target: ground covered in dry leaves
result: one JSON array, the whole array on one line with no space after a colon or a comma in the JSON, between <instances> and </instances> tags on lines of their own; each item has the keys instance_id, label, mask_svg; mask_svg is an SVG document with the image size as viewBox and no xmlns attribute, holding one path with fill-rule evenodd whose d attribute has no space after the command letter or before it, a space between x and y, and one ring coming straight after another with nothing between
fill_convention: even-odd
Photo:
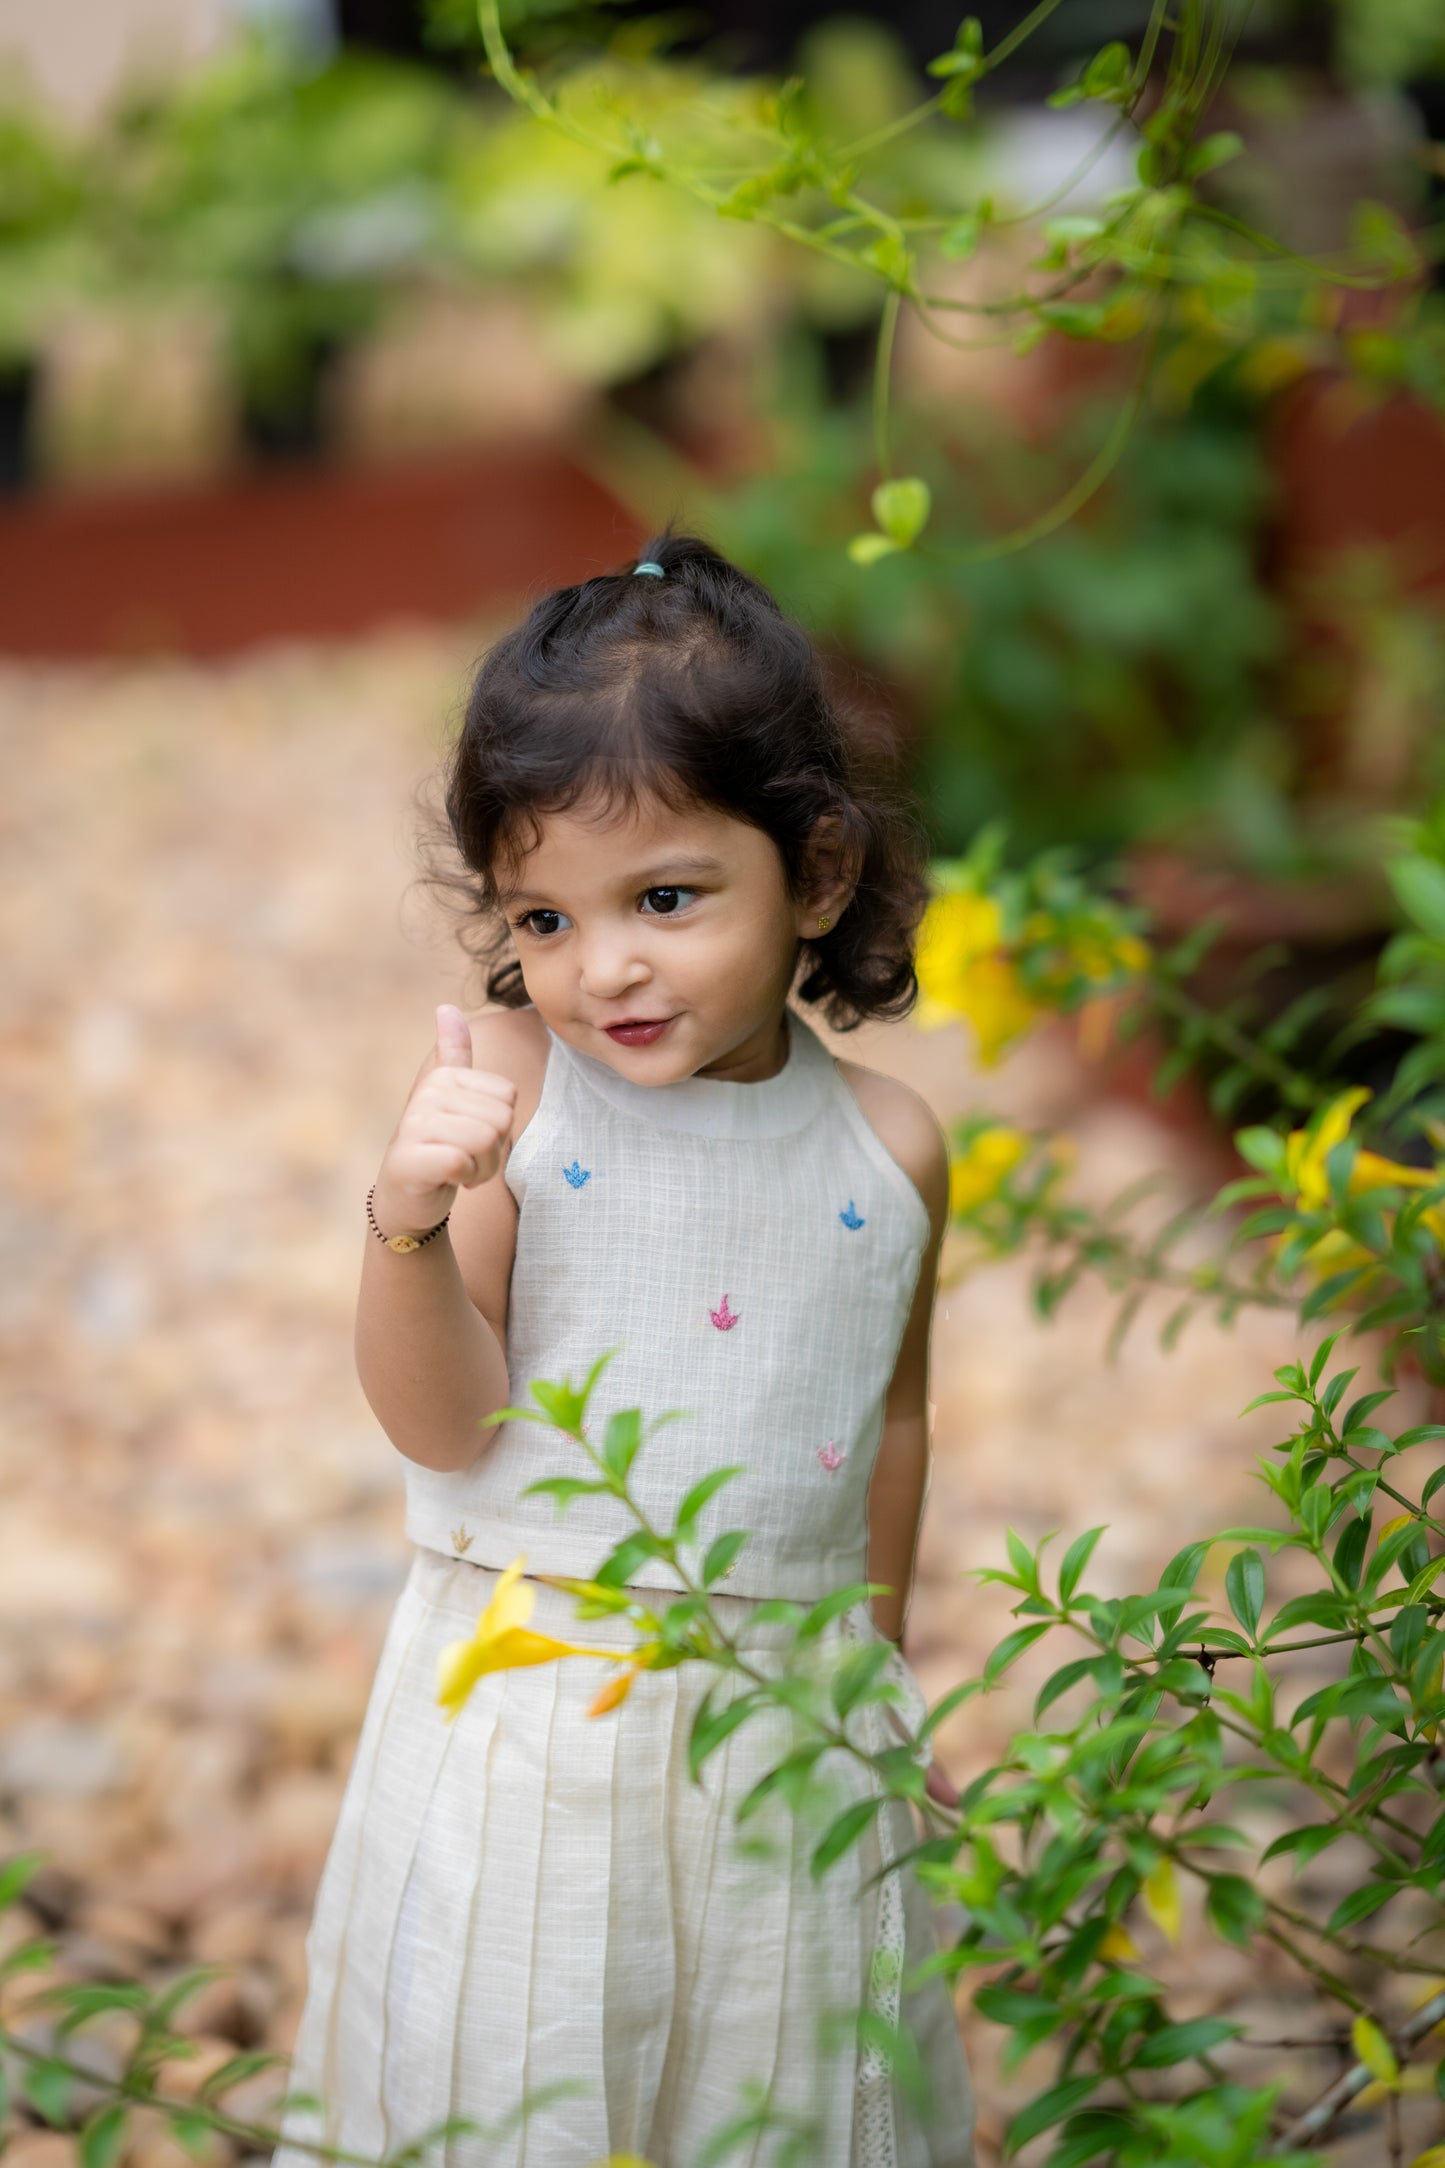
<instances>
[{"instance_id":1,"label":"ground covered in dry leaves","mask_svg":"<svg viewBox=\"0 0 1445 2168\"><path fill-rule=\"evenodd\" d=\"M179 2090L240 2045L290 2049L304 1989L303 1935L388 1613L406 1571L400 1466L355 1381L350 1336L368 1187L443 998L476 1002L460 953L413 880L411 791L434 766L481 633L391 634L341 648L273 650L217 668L155 663L0 674L6 882L0 1030L7 1079L0 1324L5 1376L0 1504L0 1855L39 1845L50 1859L27 1904L0 1921L0 1951L41 1928L60 1937L62 1975L172 1977L189 1962L226 1967L179 2015L203 2054L171 2075ZM931 1698L976 1669L1010 1624L1004 1597L968 1572L1003 1559L1006 1523L1030 1538L1109 1524L1091 1578L1105 1594L1152 1585L1171 1552L1209 1527L1260 1515L1251 1457L1276 1433L1269 1413L1237 1414L1297 1348L1288 1315L1246 1314L1226 1333L1201 1314L1171 1354L1156 1343L1169 1302L1145 1308L1113 1367L1102 1356L1113 1300L1086 1286L1046 1326L1031 1314L1026 1263L966 1276L941 1296L935 1354L936 1456L910 1624L912 1660ZM1136 1103L1106 1096L1064 1030L1033 1040L996 1071L976 1072L962 1028L857 1033L847 1051L919 1083L944 1118L982 1102L1014 1121L1062 1126L1077 1142L1076 1186L1100 1201L1154 1165L1207 1192L1213 1171L1185 1133ZM942 1756L958 1781L984 1766L1030 1709L1038 1664L946 1726ZM1047 2050L1003 2081L990 2028L969 2023L987 2165L1011 2108L1050 2081ZM1182 2016L1238 2003L1240 1960L1194 1926L1182 1955L1148 1949L1186 1984ZM14 2107L0 2142L17 2168L58 2168L72 2147ZM190 2155L142 2117L128 2168L183 2168ZM229 2098L235 2112L260 2114L276 2080L263 2075ZM121 2043L102 2026L78 2037L102 2063ZM1381 2158L1373 2120L1341 2158ZM1288 2022L1289 1982L1254 1981ZM14 2021L24 1982L0 1997Z\"/></svg>"}]
</instances>

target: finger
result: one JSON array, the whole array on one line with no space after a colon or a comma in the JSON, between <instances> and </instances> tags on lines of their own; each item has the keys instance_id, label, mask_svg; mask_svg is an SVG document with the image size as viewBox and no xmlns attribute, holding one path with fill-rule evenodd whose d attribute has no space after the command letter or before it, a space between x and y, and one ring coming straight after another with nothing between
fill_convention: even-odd
<instances>
[{"instance_id":1,"label":"finger","mask_svg":"<svg viewBox=\"0 0 1445 2168\"><path fill-rule=\"evenodd\" d=\"M436 1006L436 1038L435 1057L436 1065L465 1069L472 1068L472 1041L470 1028L460 1007L452 1003L441 1003Z\"/></svg>"},{"instance_id":2,"label":"finger","mask_svg":"<svg viewBox=\"0 0 1445 2168\"><path fill-rule=\"evenodd\" d=\"M486 1072L453 1068L434 1068L422 1084L422 1091L429 1097L444 1098L456 1105L503 1107L510 1118L516 1102L516 1087L506 1078Z\"/></svg>"}]
</instances>

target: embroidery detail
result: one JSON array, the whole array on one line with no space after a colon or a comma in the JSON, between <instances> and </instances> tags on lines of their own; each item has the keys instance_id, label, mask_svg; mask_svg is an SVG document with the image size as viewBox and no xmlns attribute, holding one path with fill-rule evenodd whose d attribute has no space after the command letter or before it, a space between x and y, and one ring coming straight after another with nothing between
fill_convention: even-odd
<instances>
[{"instance_id":1,"label":"embroidery detail","mask_svg":"<svg viewBox=\"0 0 1445 2168\"><path fill-rule=\"evenodd\" d=\"M469 1548L474 1538L473 1534L463 1524L452 1531L452 1539L455 1550L460 1554L464 1554Z\"/></svg>"},{"instance_id":2,"label":"embroidery detail","mask_svg":"<svg viewBox=\"0 0 1445 2168\"><path fill-rule=\"evenodd\" d=\"M850 1231L856 1231L866 1224L865 1218L857 1213L854 1200L850 1197L846 1210L840 1211L838 1217Z\"/></svg>"},{"instance_id":3,"label":"embroidery detail","mask_svg":"<svg viewBox=\"0 0 1445 2168\"><path fill-rule=\"evenodd\" d=\"M739 1320L740 1314L730 1310L727 1295L724 1294L720 1308L708 1310L712 1324L720 1331L725 1332L731 1330Z\"/></svg>"},{"instance_id":4,"label":"embroidery detail","mask_svg":"<svg viewBox=\"0 0 1445 2168\"><path fill-rule=\"evenodd\" d=\"M572 1164L562 1170L566 1180L573 1189L580 1190L591 1177L591 1169L582 1169L578 1160L574 1158Z\"/></svg>"},{"instance_id":5,"label":"embroidery detail","mask_svg":"<svg viewBox=\"0 0 1445 2168\"><path fill-rule=\"evenodd\" d=\"M842 1463L845 1456L832 1439L818 1449L817 1458L829 1472L835 1471Z\"/></svg>"}]
</instances>

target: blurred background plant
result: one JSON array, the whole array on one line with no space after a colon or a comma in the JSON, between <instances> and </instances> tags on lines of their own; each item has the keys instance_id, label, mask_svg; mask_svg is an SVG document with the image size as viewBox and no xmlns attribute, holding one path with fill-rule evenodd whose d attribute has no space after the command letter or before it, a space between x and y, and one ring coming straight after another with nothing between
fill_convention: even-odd
<instances>
[{"instance_id":1,"label":"blurred background plant","mask_svg":"<svg viewBox=\"0 0 1445 2168\"><path fill-rule=\"evenodd\" d=\"M0 276L2 468L38 484L222 478L237 459L382 463L483 445L557 447L644 526L684 509L810 622L883 727L902 738L943 853L997 819L1022 858L1067 840L1090 866L1124 853L1135 892L1179 932L1198 915L1201 875L1235 921L1208 970L1252 959L1269 1000L1372 968L1392 909L1362 814L1420 804L1438 789L1441 759L1445 300L1438 289L1439 33L1428 7L1281 4L1258 18L1223 1L999 10L955 24L943 50L928 10L893 26L858 14L770 26L625 8L399 2L357 14L358 36L318 35L318 11L268 10L186 70L125 75L82 123L13 83L6 110ZM871 493L907 485L903 528L865 530ZM1295 952L1273 978L1257 952L1284 936Z\"/></svg>"},{"instance_id":2,"label":"blurred background plant","mask_svg":"<svg viewBox=\"0 0 1445 2168\"><path fill-rule=\"evenodd\" d=\"M956 1124L950 1286L984 1263L1036 1257L1039 1316L1094 1281L1114 1298L1113 1353L1148 1295L1163 1295L1171 1349L1194 1317L1352 1325L1420 1418L1386 1434L1313 1355L1276 1380L1304 1411L1270 1467L1281 1526L1192 1545L1145 1596L1083 1594L1084 1553L1043 1586L1037 1541L1009 1550L1022 1626L1082 1636L1063 1729L1031 1643L1011 1636L987 1683L1049 1695L964 1803L969 1854L935 1859L995 1974L978 2003L1018 2052L1064 2038L1065 2160L1251 2162L1289 2134L1231 2043L1245 1974L1277 1996L1287 1861L1299 1857L1314 1957L1287 1977L1309 2031L1288 2078L1349 2079L1349 2116L1420 2117L1401 2073L1434 2058L1401 1984L1433 1965L1439 1842L1419 1818L1438 1775L1438 1460L1445 844L1441 837L1445 560L1440 241L1445 50L1429 0L987 4L969 19L919 3L834 15L799 0L673 13L516 0L359 0L208 12L196 34L68 97L51 14L34 11L0 125L0 652L103 658L188 648L184 582L241 612L197 648L335 629L314 597L379 566L368 610L497 623L539 586L596 572L669 513L700 523L818 633L839 697L902 753L924 797L940 863L923 952L924 1022L964 1018L983 1070L1038 1042L1084 1058L1077 1089L1175 1108L1215 1156L1237 1257L1202 1250L1212 1215L1197 1199L1146 1229L1074 1188L1072 1141L999 1101ZM1230 1723L1265 1771L1250 1802L1250 1875L1221 1875L1176 1809L1236 1780ZM1287 1658L1326 1700L1278 1724L1256 1649L1307 1624L1314 1605L1326 1652ZM460 580L434 601L405 561L437 529L456 533ZM88 2102L50 2071L22 2112L67 2134ZM1192 1568L1222 1581L1239 1649L1191 1609ZM1254 1682L1201 1706L1199 1636ZM208 2058L255 2099L269 2072L233 2068L246 2020L215 2012L232 2042ZM1302 1785L1358 1850L1297 1836ZM1354 1936L1343 1872L1385 1915L1368 1948ZM99 2107L82 2152L108 2168L119 2133ZM221 760L252 757L241 686ZM24 1899L39 1920L65 1909L42 1876ZM49 1049L59 979L29 1029ZM87 18L93 48L135 5ZM125 2168L176 2168L163 2146Z\"/></svg>"}]
</instances>

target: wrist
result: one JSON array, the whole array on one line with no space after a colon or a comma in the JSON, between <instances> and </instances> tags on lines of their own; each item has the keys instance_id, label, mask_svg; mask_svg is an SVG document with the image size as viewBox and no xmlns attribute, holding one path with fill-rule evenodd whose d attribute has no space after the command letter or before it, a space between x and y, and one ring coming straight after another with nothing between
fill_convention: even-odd
<instances>
[{"instance_id":1,"label":"wrist","mask_svg":"<svg viewBox=\"0 0 1445 2168\"><path fill-rule=\"evenodd\" d=\"M440 1238L450 1216L450 1207L440 1216L427 1225L413 1226L404 1209L394 1212L384 1193L378 1198L379 1184L375 1184L367 1194L366 1211L369 1229L375 1238L398 1254L405 1254L427 1243Z\"/></svg>"}]
</instances>

